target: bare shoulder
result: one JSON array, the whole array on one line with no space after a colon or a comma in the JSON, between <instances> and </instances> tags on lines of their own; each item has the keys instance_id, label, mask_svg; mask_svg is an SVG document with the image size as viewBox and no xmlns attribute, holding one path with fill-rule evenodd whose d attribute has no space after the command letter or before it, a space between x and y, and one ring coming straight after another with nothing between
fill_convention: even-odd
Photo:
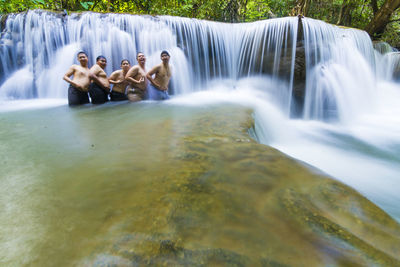
<instances>
[{"instance_id":1,"label":"bare shoulder","mask_svg":"<svg viewBox=\"0 0 400 267\"><path fill-rule=\"evenodd\" d=\"M93 73L98 73L101 68L96 64L94 65L90 68L90 71Z\"/></svg>"},{"instance_id":2,"label":"bare shoulder","mask_svg":"<svg viewBox=\"0 0 400 267\"><path fill-rule=\"evenodd\" d=\"M117 70L113 72L112 72L110 76L117 76L121 74L122 74L122 70Z\"/></svg>"},{"instance_id":3,"label":"bare shoulder","mask_svg":"<svg viewBox=\"0 0 400 267\"><path fill-rule=\"evenodd\" d=\"M162 64L157 64L159 65L156 65L148 72L152 74L159 72L159 71L162 67Z\"/></svg>"},{"instance_id":4,"label":"bare shoulder","mask_svg":"<svg viewBox=\"0 0 400 267\"><path fill-rule=\"evenodd\" d=\"M72 65L71 65L69 69L68 69L66 74L69 76L74 74L75 73L80 71L80 66L75 64L74 64Z\"/></svg>"},{"instance_id":5,"label":"bare shoulder","mask_svg":"<svg viewBox=\"0 0 400 267\"><path fill-rule=\"evenodd\" d=\"M140 66L136 65L132 67L131 67L128 72L127 75L130 75L134 73L138 72L139 68L139 67Z\"/></svg>"},{"instance_id":6,"label":"bare shoulder","mask_svg":"<svg viewBox=\"0 0 400 267\"><path fill-rule=\"evenodd\" d=\"M135 65L132 67L131 68L129 71L138 70L139 68L139 66L137 65Z\"/></svg>"},{"instance_id":7,"label":"bare shoulder","mask_svg":"<svg viewBox=\"0 0 400 267\"><path fill-rule=\"evenodd\" d=\"M80 66L75 64L74 64L72 65L71 65L70 69L73 70L78 70Z\"/></svg>"}]
</instances>

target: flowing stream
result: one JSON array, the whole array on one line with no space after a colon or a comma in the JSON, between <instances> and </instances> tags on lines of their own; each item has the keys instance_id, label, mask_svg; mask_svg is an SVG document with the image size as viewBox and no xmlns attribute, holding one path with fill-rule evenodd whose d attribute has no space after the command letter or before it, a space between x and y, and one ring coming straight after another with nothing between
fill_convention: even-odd
<instances>
[{"instance_id":1,"label":"flowing stream","mask_svg":"<svg viewBox=\"0 0 400 267\"><path fill-rule=\"evenodd\" d=\"M68 16L42 11L30 11L23 14L10 14L1 29L0 50L0 111L5 112L23 108L35 108L66 104L67 85L61 78L70 65L76 63L76 53L81 50L87 51L91 65L99 54L104 55L108 59L107 74L119 68L120 60L127 57L134 64L136 52L141 51L147 56L147 70L158 63L160 51L166 50L170 51L173 76L170 90L174 97L164 105L202 105L213 103L233 102L253 108L256 125L250 134L260 142L274 147L293 157L309 164L353 187L382 208L400 222L400 215L400 88L396 76L399 70L398 53L389 50L378 52L366 33L360 30L339 28L325 23L307 18L300 20L295 17L283 18L243 24L227 24L168 16L158 17L92 13L74 14Z\"/></svg>"}]
</instances>

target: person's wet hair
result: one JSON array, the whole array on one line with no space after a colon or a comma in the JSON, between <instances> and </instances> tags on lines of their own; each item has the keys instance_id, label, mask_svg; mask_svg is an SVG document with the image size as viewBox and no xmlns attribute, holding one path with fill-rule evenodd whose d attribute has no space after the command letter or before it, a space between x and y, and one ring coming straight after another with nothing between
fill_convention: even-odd
<instances>
[{"instance_id":1,"label":"person's wet hair","mask_svg":"<svg viewBox=\"0 0 400 267\"><path fill-rule=\"evenodd\" d=\"M84 54L87 58L88 57L87 53L84 51L80 51L77 53L77 57L79 57L80 54Z\"/></svg>"},{"instance_id":2,"label":"person's wet hair","mask_svg":"<svg viewBox=\"0 0 400 267\"><path fill-rule=\"evenodd\" d=\"M124 63L122 62L126 62L124 61L128 62L129 66L130 65L130 61L128 59L124 59L121 61L121 65Z\"/></svg>"},{"instance_id":3,"label":"person's wet hair","mask_svg":"<svg viewBox=\"0 0 400 267\"><path fill-rule=\"evenodd\" d=\"M140 55L138 54L143 54L144 56L144 53L142 52L137 52L136 57L136 58Z\"/></svg>"},{"instance_id":4,"label":"person's wet hair","mask_svg":"<svg viewBox=\"0 0 400 267\"><path fill-rule=\"evenodd\" d=\"M171 55L167 52L169 51L163 50L165 51L162 51L160 56L163 56L164 54L168 56L169 56Z\"/></svg>"},{"instance_id":5,"label":"person's wet hair","mask_svg":"<svg viewBox=\"0 0 400 267\"><path fill-rule=\"evenodd\" d=\"M104 56L101 55L96 58L96 62L100 60L101 59L107 60L106 59Z\"/></svg>"}]
</instances>

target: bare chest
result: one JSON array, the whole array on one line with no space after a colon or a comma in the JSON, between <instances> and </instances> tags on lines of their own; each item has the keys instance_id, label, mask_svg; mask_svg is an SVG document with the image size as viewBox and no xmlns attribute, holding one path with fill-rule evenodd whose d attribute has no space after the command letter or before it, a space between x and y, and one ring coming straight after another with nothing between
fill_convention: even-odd
<instances>
[{"instance_id":1,"label":"bare chest","mask_svg":"<svg viewBox=\"0 0 400 267\"><path fill-rule=\"evenodd\" d=\"M100 69L97 74L98 77L103 78L107 78L107 75L104 70Z\"/></svg>"},{"instance_id":2,"label":"bare chest","mask_svg":"<svg viewBox=\"0 0 400 267\"><path fill-rule=\"evenodd\" d=\"M170 68L161 68L158 73L159 76L165 78L169 78L171 77L171 73Z\"/></svg>"},{"instance_id":3,"label":"bare chest","mask_svg":"<svg viewBox=\"0 0 400 267\"><path fill-rule=\"evenodd\" d=\"M78 78L89 77L89 74L90 72L88 68L83 68L79 66L75 69L74 76Z\"/></svg>"}]
</instances>

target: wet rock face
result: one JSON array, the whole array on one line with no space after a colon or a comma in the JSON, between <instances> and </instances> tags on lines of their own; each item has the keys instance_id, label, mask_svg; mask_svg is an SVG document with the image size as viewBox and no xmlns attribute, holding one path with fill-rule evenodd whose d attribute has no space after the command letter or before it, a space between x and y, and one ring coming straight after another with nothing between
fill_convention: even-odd
<instances>
[{"instance_id":1,"label":"wet rock face","mask_svg":"<svg viewBox=\"0 0 400 267\"><path fill-rule=\"evenodd\" d=\"M5 241L0 243L0 254L4 266L400 266L400 225L354 190L306 167L276 150L257 143L248 135L248 130L254 126L251 111L239 106L228 105L189 107L152 103L138 103L134 105L125 104L73 109L62 107L49 110L29 111L3 115L1 137L9 142L3 144L0 152L8 162L0 162L3 172L11 175L12 179L2 178L2 193L17 208L4 211L0 230ZM7 196L8 187L14 189Z\"/></svg>"},{"instance_id":2,"label":"wet rock face","mask_svg":"<svg viewBox=\"0 0 400 267\"><path fill-rule=\"evenodd\" d=\"M109 216L104 217L103 226L98 232L101 241L82 262L86 265L93 266L121 265L126 266L317 266L331 265L370 266L396 266L400 264L400 226L385 213L352 189L324 176L315 174L300 163L288 158L280 152L255 142L249 138L247 131L253 124L250 111L238 107L216 108L198 113L189 118L179 118L179 124L166 120L152 125L153 129L167 140L171 138L169 130L173 124L175 143L160 142L160 151L169 155L162 163L155 165L151 175L137 169L135 177L147 177L143 179L136 178L136 186L125 192L121 191L119 197L124 199Z\"/></svg>"},{"instance_id":3,"label":"wet rock face","mask_svg":"<svg viewBox=\"0 0 400 267\"><path fill-rule=\"evenodd\" d=\"M396 52L397 50L390 46L388 43L380 41L373 41L373 45L374 49L382 54L393 52Z\"/></svg>"},{"instance_id":4,"label":"wet rock face","mask_svg":"<svg viewBox=\"0 0 400 267\"><path fill-rule=\"evenodd\" d=\"M296 54L294 70L294 75L293 94L293 98L296 104L295 106L295 110L292 110L292 114L295 116L301 116L303 112L304 101L305 97L306 83L306 70L305 53L305 49L303 41L297 41Z\"/></svg>"},{"instance_id":5,"label":"wet rock face","mask_svg":"<svg viewBox=\"0 0 400 267\"><path fill-rule=\"evenodd\" d=\"M5 25L8 15L6 14L2 15L0 15L0 31L5 28Z\"/></svg>"}]
</instances>

